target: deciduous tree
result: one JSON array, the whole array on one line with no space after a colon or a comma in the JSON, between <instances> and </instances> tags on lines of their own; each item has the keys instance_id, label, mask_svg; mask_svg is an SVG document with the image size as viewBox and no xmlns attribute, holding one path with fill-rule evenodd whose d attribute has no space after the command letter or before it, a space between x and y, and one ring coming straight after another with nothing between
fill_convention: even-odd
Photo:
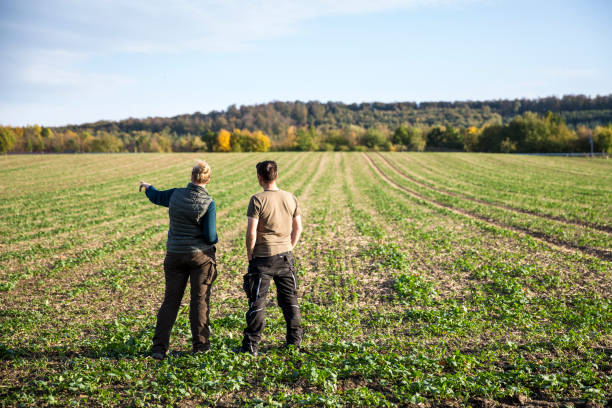
<instances>
[{"instance_id":1,"label":"deciduous tree","mask_svg":"<svg viewBox=\"0 0 612 408\"><path fill-rule=\"evenodd\" d=\"M6 127L0 127L0 153L4 154L12 150L15 144L16 139L15 135L11 129Z\"/></svg>"},{"instance_id":2,"label":"deciduous tree","mask_svg":"<svg viewBox=\"0 0 612 408\"><path fill-rule=\"evenodd\" d=\"M222 152L229 152L231 151L231 147L230 143L231 135L227 130L223 129L222 129L218 132L217 137L217 142L215 146L215 151Z\"/></svg>"}]
</instances>

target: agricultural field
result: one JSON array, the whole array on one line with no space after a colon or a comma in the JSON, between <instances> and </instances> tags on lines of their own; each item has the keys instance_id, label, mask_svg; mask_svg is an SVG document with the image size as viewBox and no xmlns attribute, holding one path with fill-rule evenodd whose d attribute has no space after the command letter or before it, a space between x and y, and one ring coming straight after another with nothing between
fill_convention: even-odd
<instances>
[{"instance_id":1,"label":"agricultural field","mask_svg":"<svg viewBox=\"0 0 612 408\"><path fill-rule=\"evenodd\" d=\"M127 154L0 156L0 406L343 406L604 406L612 403L612 161L603 159L448 153L273 153L223 154ZM142 179L161 189L186 185L195 158L207 160L214 169L209 189L217 204L219 240L217 248L218 277L211 300L212 350L206 354L191 355L188 290L173 332L170 356L159 363L148 356L156 315L163 296L163 262L168 221L167 210L150 203L137 187ZM243 245L249 196L259 191L254 165L265 158L279 163L279 187L294 192L303 208L304 234L295 250L304 333L303 350L283 349L285 325L273 288L259 357L233 353L240 344L247 302L241 283L247 264Z\"/></svg>"}]
</instances>

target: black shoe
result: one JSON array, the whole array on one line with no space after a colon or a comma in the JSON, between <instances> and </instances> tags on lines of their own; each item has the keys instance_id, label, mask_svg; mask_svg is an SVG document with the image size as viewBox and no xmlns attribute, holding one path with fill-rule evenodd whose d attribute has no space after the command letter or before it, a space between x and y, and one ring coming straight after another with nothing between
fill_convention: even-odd
<instances>
[{"instance_id":1,"label":"black shoe","mask_svg":"<svg viewBox=\"0 0 612 408\"><path fill-rule=\"evenodd\" d=\"M151 356L154 359L158 360L162 360L164 359L166 355L165 353L157 352L153 352Z\"/></svg>"},{"instance_id":2,"label":"black shoe","mask_svg":"<svg viewBox=\"0 0 612 408\"><path fill-rule=\"evenodd\" d=\"M209 351L210 349L210 344L206 344L196 347L192 348L192 354L203 353L205 353Z\"/></svg>"},{"instance_id":3,"label":"black shoe","mask_svg":"<svg viewBox=\"0 0 612 408\"><path fill-rule=\"evenodd\" d=\"M251 345L243 345L239 348L235 350L238 353L247 353L252 355L253 356L257 356L258 354L258 349L256 345L249 344Z\"/></svg>"}]
</instances>

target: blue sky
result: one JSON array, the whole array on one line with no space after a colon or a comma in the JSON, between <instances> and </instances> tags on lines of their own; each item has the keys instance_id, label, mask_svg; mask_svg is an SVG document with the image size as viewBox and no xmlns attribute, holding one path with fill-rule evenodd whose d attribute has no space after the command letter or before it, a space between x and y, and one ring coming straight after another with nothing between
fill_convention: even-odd
<instances>
[{"instance_id":1,"label":"blue sky","mask_svg":"<svg viewBox=\"0 0 612 408\"><path fill-rule=\"evenodd\" d=\"M574 94L612 94L612 1L485 0L335 0L286 1L188 0L165 1L151 0L1 0L0 11L0 124L13 125L40 124L50 126L134 117L163 116L226 109L230 104L242 105L282 100L362 102L383 101L475 100Z\"/></svg>"}]
</instances>

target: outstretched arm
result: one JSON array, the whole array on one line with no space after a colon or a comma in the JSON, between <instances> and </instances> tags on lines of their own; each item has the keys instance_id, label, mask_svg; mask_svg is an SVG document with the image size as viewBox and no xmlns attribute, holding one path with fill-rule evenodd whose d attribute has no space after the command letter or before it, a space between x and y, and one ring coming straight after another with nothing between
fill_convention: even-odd
<instances>
[{"instance_id":1,"label":"outstretched arm","mask_svg":"<svg viewBox=\"0 0 612 408\"><path fill-rule=\"evenodd\" d=\"M144 187L146 196L153 203L160 206L169 207L170 198L176 189L172 189L161 191L159 191L154 187L150 184L143 181L140 182L139 191L141 191Z\"/></svg>"},{"instance_id":2,"label":"outstretched arm","mask_svg":"<svg viewBox=\"0 0 612 408\"><path fill-rule=\"evenodd\" d=\"M144 187L145 191L145 193L147 189L152 186L152 185L143 181L140 181L139 192L141 192Z\"/></svg>"}]
</instances>

